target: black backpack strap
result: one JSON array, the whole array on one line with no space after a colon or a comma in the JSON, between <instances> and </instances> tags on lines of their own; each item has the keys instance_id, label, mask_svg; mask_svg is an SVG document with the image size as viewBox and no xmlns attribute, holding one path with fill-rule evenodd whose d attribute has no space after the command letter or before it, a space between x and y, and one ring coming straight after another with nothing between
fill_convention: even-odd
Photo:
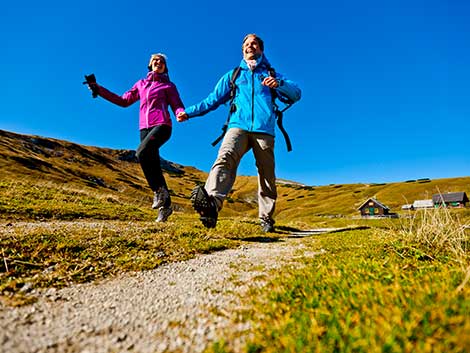
<instances>
[{"instance_id":1,"label":"black backpack strap","mask_svg":"<svg viewBox=\"0 0 470 353\"><path fill-rule=\"evenodd\" d=\"M283 125L283 115L284 111L288 109L294 103L289 99L279 94L275 89L271 88L272 103L274 107L274 110L276 115L277 125L283 136L285 140L288 152L292 151L292 145L288 134ZM274 68L268 65L268 72L271 77L276 78L276 74ZM276 98L286 105L285 109L280 110L276 102L275 103Z\"/></svg>"},{"instance_id":2,"label":"black backpack strap","mask_svg":"<svg viewBox=\"0 0 470 353\"><path fill-rule=\"evenodd\" d=\"M230 82L230 107L227 119L222 128L222 133L217 139L212 142L212 146L215 146L222 140L226 133L231 116L232 113L236 111L236 107L233 102L235 97L236 93L237 86L236 86L235 82L240 72L241 68L242 67L238 66L232 71L232 74Z\"/></svg>"},{"instance_id":3,"label":"black backpack strap","mask_svg":"<svg viewBox=\"0 0 470 353\"><path fill-rule=\"evenodd\" d=\"M285 109L283 110L278 110L276 111L277 121L277 125L283 136L284 137L288 153L292 151L292 146L289 135L283 126L283 113Z\"/></svg>"}]
</instances>

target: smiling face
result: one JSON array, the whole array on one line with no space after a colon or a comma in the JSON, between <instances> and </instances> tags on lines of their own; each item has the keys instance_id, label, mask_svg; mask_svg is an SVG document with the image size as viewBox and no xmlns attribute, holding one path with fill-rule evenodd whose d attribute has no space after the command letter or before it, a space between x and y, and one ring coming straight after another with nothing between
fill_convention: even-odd
<instances>
[{"instance_id":1,"label":"smiling face","mask_svg":"<svg viewBox=\"0 0 470 353\"><path fill-rule=\"evenodd\" d=\"M166 67L166 63L165 59L161 56L156 56L152 58L150 65L151 70L160 74L165 72Z\"/></svg>"},{"instance_id":2,"label":"smiling face","mask_svg":"<svg viewBox=\"0 0 470 353\"><path fill-rule=\"evenodd\" d=\"M242 48L243 56L245 60L255 60L259 58L263 53L262 49L258 40L254 35L248 35L243 43Z\"/></svg>"}]
</instances>

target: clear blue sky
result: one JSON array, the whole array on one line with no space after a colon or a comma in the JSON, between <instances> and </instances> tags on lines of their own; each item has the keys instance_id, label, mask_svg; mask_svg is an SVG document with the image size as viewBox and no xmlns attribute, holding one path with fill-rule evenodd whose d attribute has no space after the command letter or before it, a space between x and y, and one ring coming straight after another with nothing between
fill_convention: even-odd
<instances>
[{"instance_id":1,"label":"clear blue sky","mask_svg":"<svg viewBox=\"0 0 470 353\"><path fill-rule=\"evenodd\" d=\"M89 91L81 84L84 74L95 73L100 84L121 95L146 74L146 67L150 53L161 52L167 53L171 79L177 86L186 107L206 97L222 74L236 66L241 60L241 41L245 34L255 32L265 40L265 54L277 70L298 83L303 92L302 100L286 112L285 125L293 142L294 152L287 153L282 135L278 134L276 150L277 176L311 185L338 183L403 181L407 179L470 176L470 20L470 2L461 0L329 1L310 0L237 2L213 1L108 1L9 1L3 4L0 19L1 38L0 65L2 75L0 129L67 140L81 144L112 148L135 149L138 145L138 103L124 110L100 98L92 99ZM175 122L172 139L161 149L164 159L208 171L218 151L209 144L219 133L227 114L225 106L216 111L181 124ZM257 175L250 152L239 167L239 175Z\"/></svg>"}]
</instances>

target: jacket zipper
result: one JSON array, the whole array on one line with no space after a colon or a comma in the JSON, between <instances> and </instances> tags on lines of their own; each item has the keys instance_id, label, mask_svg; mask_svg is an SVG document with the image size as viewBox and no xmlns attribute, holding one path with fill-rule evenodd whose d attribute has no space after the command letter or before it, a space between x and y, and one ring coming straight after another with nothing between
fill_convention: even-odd
<instances>
[{"instance_id":1,"label":"jacket zipper","mask_svg":"<svg viewBox=\"0 0 470 353\"><path fill-rule=\"evenodd\" d=\"M252 122L251 131L253 131L254 127L254 69L252 72L252 93L251 91L252 98L251 96L252 100L251 102L252 104Z\"/></svg>"},{"instance_id":2,"label":"jacket zipper","mask_svg":"<svg viewBox=\"0 0 470 353\"><path fill-rule=\"evenodd\" d=\"M169 116L167 114L168 113L166 108L165 107L164 103L162 102L161 106L163 121L162 123L165 123L165 120L168 120Z\"/></svg>"}]
</instances>

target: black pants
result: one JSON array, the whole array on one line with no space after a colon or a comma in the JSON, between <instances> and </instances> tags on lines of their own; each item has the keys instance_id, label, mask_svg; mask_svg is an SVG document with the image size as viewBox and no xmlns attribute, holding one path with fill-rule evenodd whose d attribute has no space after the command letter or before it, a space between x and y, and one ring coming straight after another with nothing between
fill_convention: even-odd
<instances>
[{"instance_id":1,"label":"black pants","mask_svg":"<svg viewBox=\"0 0 470 353\"><path fill-rule=\"evenodd\" d=\"M154 192L161 186L167 187L167 185L163 175L160 163L160 158L159 149L164 143L168 141L171 135L172 129L169 125L160 125L155 128L157 129L153 136L142 151L139 158L140 164L149 186ZM140 140L142 141L154 127L140 130Z\"/></svg>"}]
</instances>

